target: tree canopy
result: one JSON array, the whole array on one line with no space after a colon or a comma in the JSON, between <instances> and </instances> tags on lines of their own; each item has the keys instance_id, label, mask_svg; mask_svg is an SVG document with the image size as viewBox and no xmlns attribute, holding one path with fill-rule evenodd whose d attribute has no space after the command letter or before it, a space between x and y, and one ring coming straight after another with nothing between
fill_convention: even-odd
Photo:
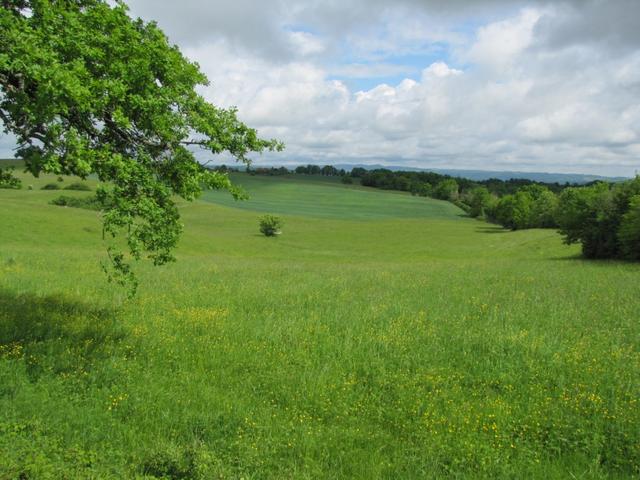
<instances>
[{"instance_id":1,"label":"tree canopy","mask_svg":"<svg viewBox=\"0 0 640 480\"><path fill-rule=\"evenodd\" d=\"M119 0L114 6L102 0L0 0L0 115L5 132L14 134L18 142L17 157L24 159L28 171L37 176L41 173L87 177L94 174L103 184L97 195L106 206L103 216L104 232L110 237L125 235L129 255L110 247L111 264L118 279L133 278L127 259L147 256L157 265L173 260L172 252L183 229L173 195L189 200L197 198L204 188L227 189L235 196L241 195L225 173L205 169L195 158L193 149L202 148L215 155L225 152L248 164L248 153L282 149L281 142L259 138L256 131L239 121L234 108L226 109L210 105L196 90L198 86L207 85L208 80L196 64L186 59L155 24L132 19L125 4Z\"/></svg>"},{"instance_id":2,"label":"tree canopy","mask_svg":"<svg viewBox=\"0 0 640 480\"><path fill-rule=\"evenodd\" d=\"M619 258L631 260L640 260L640 176L635 179L615 185L600 183L585 188L571 188L564 190L560 196L557 217L560 230L566 243L580 243L585 258Z\"/></svg>"}]
</instances>

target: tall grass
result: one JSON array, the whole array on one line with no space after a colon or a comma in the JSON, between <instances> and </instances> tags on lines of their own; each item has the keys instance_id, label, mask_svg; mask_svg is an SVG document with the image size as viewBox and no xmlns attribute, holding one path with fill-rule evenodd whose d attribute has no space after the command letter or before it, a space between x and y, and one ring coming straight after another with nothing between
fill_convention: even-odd
<instances>
[{"instance_id":1,"label":"tall grass","mask_svg":"<svg viewBox=\"0 0 640 480\"><path fill-rule=\"evenodd\" d=\"M638 265L583 261L551 231L510 232L457 216L459 212L423 214L441 208L436 201L336 185L277 184L256 181L255 211L202 202L182 205L186 227L176 263L160 270L140 265L141 291L136 300L125 302L126 293L105 283L98 264L102 256L99 219L96 212L47 205L59 193L38 190L0 192L0 243L0 478L391 478L630 478L640 474L640 382ZM287 228L279 238L265 238L258 232L258 216L278 203ZM362 194L368 197L353 221L334 201ZM389 212L406 198L416 202L393 218ZM295 197L310 210L302 216ZM297 188L289 203L282 198ZM323 201L329 214L319 211Z\"/></svg>"}]
</instances>

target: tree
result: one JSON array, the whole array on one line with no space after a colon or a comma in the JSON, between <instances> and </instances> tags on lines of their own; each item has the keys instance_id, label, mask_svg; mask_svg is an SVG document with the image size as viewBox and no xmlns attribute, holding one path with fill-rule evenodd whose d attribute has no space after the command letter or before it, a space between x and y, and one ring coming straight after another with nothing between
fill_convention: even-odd
<instances>
[{"instance_id":1,"label":"tree","mask_svg":"<svg viewBox=\"0 0 640 480\"><path fill-rule=\"evenodd\" d=\"M554 217L558 204L558 198L550 189L542 185L532 184L521 188L518 192L526 192L531 198L531 204L528 222L530 228L551 228L557 226Z\"/></svg>"},{"instance_id":2,"label":"tree","mask_svg":"<svg viewBox=\"0 0 640 480\"><path fill-rule=\"evenodd\" d=\"M182 231L179 214L173 199L174 194L190 201L197 198L204 188L225 189L237 198L242 195L225 173L205 169L195 159L192 148L201 148L213 154L228 152L237 160L249 164L248 153L283 149L278 141L260 139L255 131L237 120L236 109L222 109L209 104L196 92L196 88L209 82L195 63L188 61L155 24L129 18L126 5L119 0L113 7L104 0L3 0L0 9L0 115L5 131L15 134L19 146L16 156L26 161L26 169L36 176L42 173L87 177L94 174L103 184L97 196L106 206L103 215L104 231L109 237L125 234L129 256L109 246L112 271L118 280L134 280L127 258L139 259L145 254L157 266L173 260L172 252Z\"/></svg>"},{"instance_id":3,"label":"tree","mask_svg":"<svg viewBox=\"0 0 640 480\"><path fill-rule=\"evenodd\" d=\"M564 237L564 242L568 244L581 243L583 255L588 258L612 258L617 256L619 250L617 232L619 223L616 219L613 194L608 184L599 183L589 187L567 188L561 193L556 218L561 233Z\"/></svg>"},{"instance_id":4,"label":"tree","mask_svg":"<svg viewBox=\"0 0 640 480\"><path fill-rule=\"evenodd\" d=\"M486 187L477 187L472 189L469 195L468 203L470 207L469 215L474 218L481 217L485 216L485 212L490 205L492 198L491 194Z\"/></svg>"},{"instance_id":5,"label":"tree","mask_svg":"<svg viewBox=\"0 0 640 480\"><path fill-rule=\"evenodd\" d=\"M560 196L556 215L556 219L566 244L580 243L585 258L624 258L634 260L640 260L640 176L632 180L614 185L599 183L586 187L565 189Z\"/></svg>"},{"instance_id":6,"label":"tree","mask_svg":"<svg viewBox=\"0 0 640 480\"><path fill-rule=\"evenodd\" d=\"M439 199L451 201L456 201L459 196L459 188L458 183L452 178L443 180L436 185L434 192L435 197Z\"/></svg>"},{"instance_id":7,"label":"tree","mask_svg":"<svg viewBox=\"0 0 640 480\"><path fill-rule=\"evenodd\" d=\"M338 173L338 171L334 166L330 165L324 165L321 170L321 174L324 176L336 176Z\"/></svg>"},{"instance_id":8,"label":"tree","mask_svg":"<svg viewBox=\"0 0 640 480\"><path fill-rule=\"evenodd\" d=\"M629 209L623 216L618 234L618 238L620 243L622 256L630 260L640 260L640 195L635 195L630 200L629 205Z\"/></svg>"},{"instance_id":9,"label":"tree","mask_svg":"<svg viewBox=\"0 0 640 480\"><path fill-rule=\"evenodd\" d=\"M498 200L492 209L488 212L491 220L498 223L504 227L507 228L515 229L514 217L515 201L515 195L505 195Z\"/></svg>"},{"instance_id":10,"label":"tree","mask_svg":"<svg viewBox=\"0 0 640 480\"><path fill-rule=\"evenodd\" d=\"M321 173L321 168L317 165L313 165L309 164L308 166L307 164L307 174L312 175L317 175Z\"/></svg>"},{"instance_id":11,"label":"tree","mask_svg":"<svg viewBox=\"0 0 640 480\"><path fill-rule=\"evenodd\" d=\"M532 184L521 187L514 194L506 195L499 199L494 206L487 208L488 216L505 227L513 230L533 228L548 228L556 226L554 215L558 202L556 195L545 186Z\"/></svg>"},{"instance_id":12,"label":"tree","mask_svg":"<svg viewBox=\"0 0 640 480\"><path fill-rule=\"evenodd\" d=\"M428 183L424 182L415 181L410 185L409 190L412 195L416 195L424 197L428 197L433 194L433 190L432 186Z\"/></svg>"},{"instance_id":13,"label":"tree","mask_svg":"<svg viewBox=\"0 0 640 480\"><path fill-rule=\"evenodd\" d=\"M351 170L351 176L355 178L359 178L363 176L367 173L367 170L361 167L356 167Z\"/></svg>"}]
</instances>

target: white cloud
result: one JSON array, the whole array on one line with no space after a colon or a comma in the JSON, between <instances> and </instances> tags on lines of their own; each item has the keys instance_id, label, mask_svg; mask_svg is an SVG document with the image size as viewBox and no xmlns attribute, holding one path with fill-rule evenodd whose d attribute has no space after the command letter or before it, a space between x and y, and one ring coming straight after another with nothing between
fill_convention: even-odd
<instances>
[{"instance_id":1,"label":"white cloud","mask_svg":"<svg viewBox=\"0 0 640 480\"><path fill-rule=\"evenodd\" d=\"M307 56L317 54L324 52L326 48L321 39L314 35L308 32L298 31L294 31L289 34L290 41L297 52L303 56Z\"/></svg>"},{"instance_id":2,"label":"white cloud","mask_svg":"<svg viewBox=\"0 0 640 480\"><path fill-rule=\"evenodd\" d=\"M263 157L265 162L294 164L299 161L336 162L371 162L429 167L564 171L631 175L640 163L640 31L631 27L640 11L637 0L600 1L416 0L293 1L272 0L260 3L242 0L231 3L216 1L157 2L134 0L133 12L155 17L190 58L198 61L213 83L201 92L216 105L239 107L239 116L264 136L281 138L288 145L285 153ZM392 77L399 80L365 89L352 81Z\"/></svg>"},{"instance_id":3,"label":"white cloud","mask_svg":"<svg viewBox=\"0 0 640 480\"><path fill-rule=\"evenodd\" d=\"M538 10L528 9L516 17L493 23L480 28L477 35L477 39L466 56L470 61L478 65L502 68L515 60L531 43L533 39L533 29L542 15Z\"/></svg>"}]
</instances>

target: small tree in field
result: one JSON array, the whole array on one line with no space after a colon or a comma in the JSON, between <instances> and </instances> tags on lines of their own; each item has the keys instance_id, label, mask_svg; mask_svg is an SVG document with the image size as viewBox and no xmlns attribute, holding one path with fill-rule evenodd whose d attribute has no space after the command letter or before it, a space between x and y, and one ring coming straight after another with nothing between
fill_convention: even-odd
<instances>
[{"instance_id":1,"label":"small tree in field","mask_svg":"<svg viewBox=\"0 0 640 480\"><path fill-rule=\"evenodd\" d=\"M259 222L260 232L264 235L268 237L280 235L283 222L281 218L271 215L266 215L261 217Z\"/></svg>"},{"instance_id":2,"label":"small tree in field","mask_svg":"<svg viewBox=\"0 0 640 480\"><path fill-rule=\"evenodd\" d=\"M174 201L175 195L193 201L204 189L225 189L238 199L242 193L232 185L227 174L205 169L196 161L191 148L201 148L214 155L227 152L239 161L248 163L248 153L282 149L278 141L260 139L255 131L237 120L235 109L222 109L209 104L196 91L196 87L209 83L197 65L187 60L155 24L131 19L123 1L89 0L4 0L0 9L0 117L5 131L14 134L18 142L17 156L25 161L27 170L34 174L74 175L83 178L94 175L105 185L96 193L102 203L109 206L103 213L104 232L109 236L124 235L130 253L127 257L115 247L110 247L111 271L120 280L134 280L127 258L140 259L144 254L157 266L172 261L172 254L182 230L179 213Z\"/></svg>"}]
</instances>

